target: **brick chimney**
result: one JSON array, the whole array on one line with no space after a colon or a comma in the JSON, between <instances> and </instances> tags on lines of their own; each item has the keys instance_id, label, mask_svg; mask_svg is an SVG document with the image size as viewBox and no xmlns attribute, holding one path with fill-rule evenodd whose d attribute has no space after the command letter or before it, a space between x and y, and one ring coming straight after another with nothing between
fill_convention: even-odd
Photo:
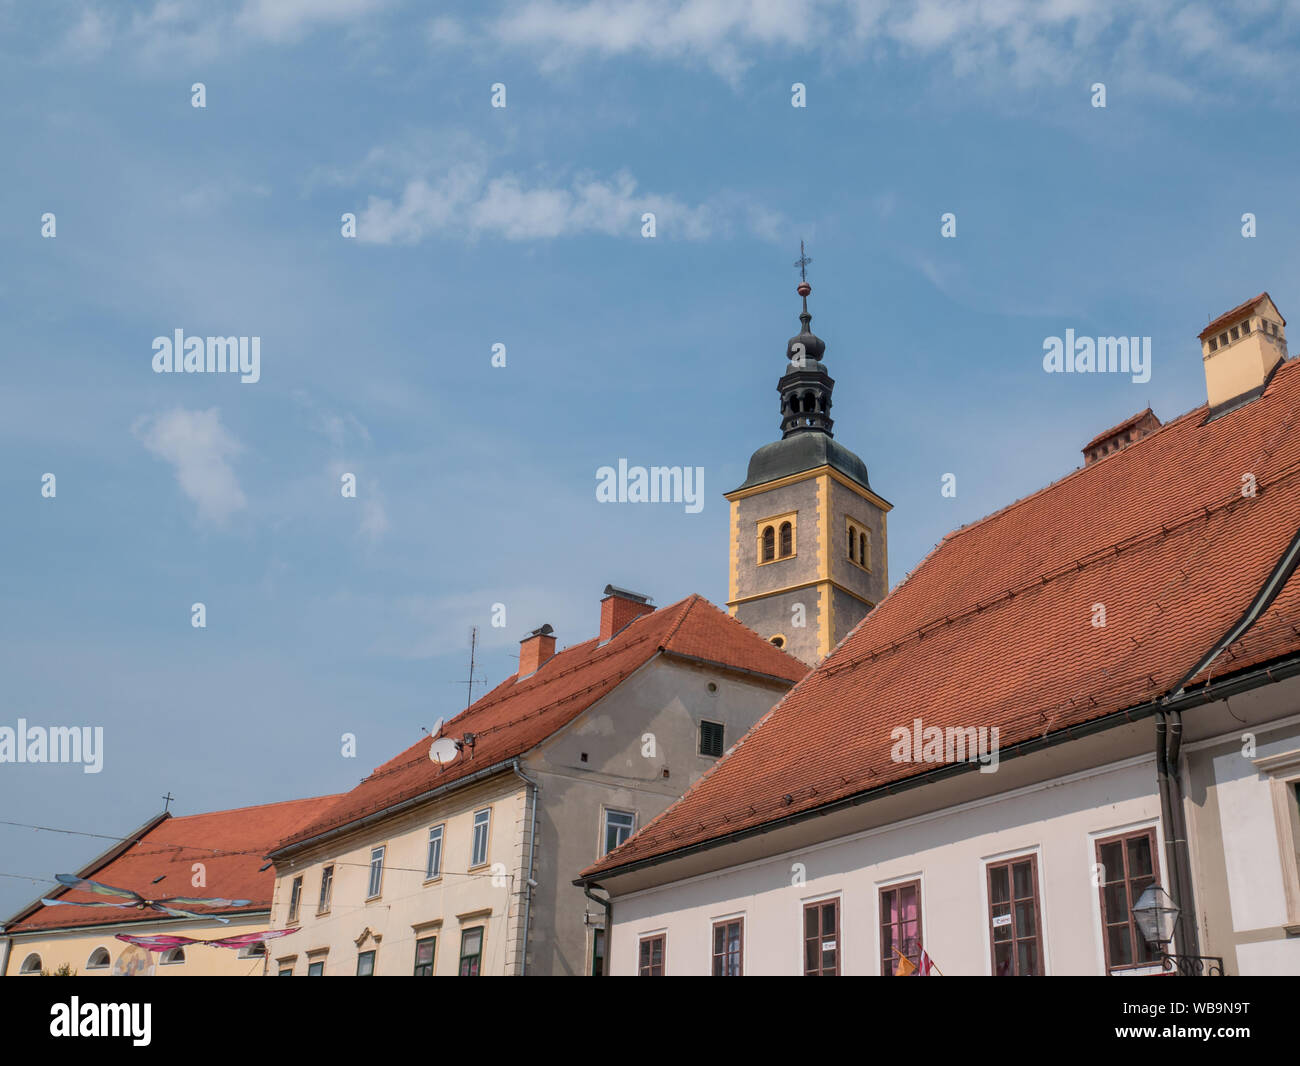
<instances>
[{"instance_id":1,"label":"brick chimney","mask_svg":"<svg viewBox=\"0 0 1300 1066\"><path fill-rule=\"evenodd\" d=\"M554 655L556 642L552 627L548 624L541 625L521 641L519 666L517 677L521 679L534 673Z\"/></svg>"},{"instance_id":2,"label":"brick chimney","mask_svg":"<svg viewBox=\"0 0 1300 1066\"><path fill-rule=\"evenodd\" d=\"M1200 333L1209 405L1212 411L1246 402L1261 392L1276 366L1287 357L1284 319L1266 292L1216 318Z\"/></svg>"},{"instance_id":3,"label":"brick chimney","mask_svg":"<svg viewBox=\"0 0 1300 1066\"><path fill-rule=\"evenodd\" d=\"M604 590L604 597L601 601L601 615L599 643L605 643L637 617L653 612L656 608L649 602L650 597L613 586L608 584Z\"/></svg>"},{"instance_id":4,"label":"brick chimney","mask_svg":"<svg viewBox=\"0 0 1300 1066\"><path fill-rule=\"evenodd\" d=\"M1087 466L1112 453L1122 449L1160 428L1162 424L1149 407L1114 427L1097 436L1082 449Z\"/></svg>"}]
</instances>

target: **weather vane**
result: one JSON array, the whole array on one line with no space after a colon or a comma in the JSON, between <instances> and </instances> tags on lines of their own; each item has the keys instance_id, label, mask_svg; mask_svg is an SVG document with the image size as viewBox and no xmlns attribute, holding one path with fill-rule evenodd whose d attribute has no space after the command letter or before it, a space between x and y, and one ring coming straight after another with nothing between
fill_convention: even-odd
<instances>
[{"instance_id":1,"label":"weather vane","mask_svg":"<svg viewBox=\"0 0 1300 1066\"><path fill-rule=\"evenodd\" d=\"M800 268L801 281L806 283L806 266L814 260L806 255L804 245L802 238L800 243L801 257L792 264Z\"/></svg>"}]
</instances>

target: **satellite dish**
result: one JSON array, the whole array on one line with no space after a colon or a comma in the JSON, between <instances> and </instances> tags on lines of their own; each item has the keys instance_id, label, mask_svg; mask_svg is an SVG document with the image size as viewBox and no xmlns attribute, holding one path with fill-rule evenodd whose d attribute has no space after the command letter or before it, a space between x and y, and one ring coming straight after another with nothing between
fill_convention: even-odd
<instances>
[{"instance_id":1,"label":"satellite dish","mask_svg":"<svg viewBox=\"0 0 1300 1066\"><path fill-rule=\"evenodd\" d=\"M429 755L430 760L444 766L452 762L460 752L456 741L448 737L433 741L430 748Z\"/></svg>"}]
</instances>

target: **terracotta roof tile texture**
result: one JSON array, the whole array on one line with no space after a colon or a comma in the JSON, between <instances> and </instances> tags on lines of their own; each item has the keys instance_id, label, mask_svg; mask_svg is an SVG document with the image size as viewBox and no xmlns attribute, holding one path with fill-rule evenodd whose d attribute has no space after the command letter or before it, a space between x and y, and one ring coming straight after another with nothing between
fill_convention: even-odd
<instances>
[{"instance_id":1,"label":"terracotta roof tile texture","mask_svg":"<svg viewBox=\"0 0 1300 1066\"><path fill-rule=\"evenodd\" d=\"M339 796L326 796L201 814L166 818L117 857L82 876L153 899L171 896L218 897L250 900L250 905L236 908L179 907L193 912L223 915L269 909L274 888L275 869L261 871L269 845L337 800ZM30 915L8 927L5 932L27 932L128 922L168 922L174 919L154 910L39 906ZM47 897L77 902L124 902L120 899L59 887ZM206 887L192 886L192 865L198 861L205 865ZM161 875L166 879L156 884L152 882Z\"/></svg>"},{"instance_id":2,"label":"terracotta roof tile texture","mask_svg":"<svg viewBox=\"0 0 1300 1066\"><path fill-rule=\"evenodd\" d=\"M1205 425L1205 406L1173 421L1123 450L948 536L840 644L677 803L586 872L588 876L750 828L934 768L930 765L892 761L891 730L920 718L925 726L998 726L1000 748L1151 701L1172 690L1237 623L1300 527L1300 361L1283 363L1262 397ZM1207 673L1226 672L1300 650L1300 581L1294 577L1258 623ZM1257 495L1242 496L1243 476L1254 476ZM1093 626L1097 604L1104 605L1105 626Z\"/></svg>"},{"instance_id":3,"label":"terracotta roof tile texture","mask_svg":"<svg viewBox=\"0 0 1300 1066\"><path fill-rule=\"evenodd\" d=\"M808 672L808 666L774 646L700 596L695 595L636 618L602 646L595 639L561 650L526 679L507 678L467 709L444 723L439 735L458 739L471 732L476 738L471 752L468 748L444 769L428 758L434 737L426 737L382 766L320 816L279 842L277 850L347 825L526 753L577 717L660 652L703 660L795 683Z\"/></svg>"}]
</instances>

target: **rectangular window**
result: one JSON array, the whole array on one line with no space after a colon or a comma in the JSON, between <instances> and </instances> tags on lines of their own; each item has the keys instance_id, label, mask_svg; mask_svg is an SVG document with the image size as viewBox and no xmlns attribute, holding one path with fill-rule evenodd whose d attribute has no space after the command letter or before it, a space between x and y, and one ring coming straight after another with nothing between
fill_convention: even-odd
<instances>
[{"instance_id":1,"label":"rectangular window","mask_svg":"<svg viewBox=\"0 0 1300 1066\"><path fill-rule=\"evenodd\" d=\"M324 960L320 959L315 961L309 960L308 971L308 976L323 976Z\"/></svg>"},{"instance_id":2,"label":"rectangular window","mask_svg":"<svg viewBox=\"0 0 1300 1066\"><path fill-rule=\"evenodd\" d=\"M1218 344L1216 338L1210 338L1208 344L1211 352L1217 350Z\"/></svg>"},{"instance_id":3,"label":"rectangular window","mask_svg":"<svg viewBox=\"0 0 1300 1066\"><path fill-rule=\"evenodd\" d=\"M415 947L415 955L414 976L433 976L436 951L436 937L432 936L417 940Z\"/></svg>"},{"instance_id":4,"label":"rectangular window","mask_svg":"<svg viewBox=\"0 0 1300 1066\"><path fill-rule=\"evenodd\" d=\"M1108 973L1157 961L1157 956L1141 935L1132 914L1132 908L1144 890L1157 880L1158 870L1154 828L1096 841L1096 855L1101 874L1099 892L1105 957Z\"/></svg>"},{"instance_id":5,"label":"rectangular window","mask_svg":"<svg viewBox=\"0 0 1300 1066\"><path fill-rule=\"evenodd\" d=\"M596 928L593 932L593 943L591 976L604 976L605 931L600 928Z\"/></svg>"},{"instance_id":6,"label":"rectangular window","mask_svg":"<svg viewBox=\"0 0 1300 1066\"><path fill-rule=\"evenodd\" d=\"M666 949L666 934L661 934L651 937L642 938L639 947L638 976L664 976Z\"/></svg>"},{"instance_id":7,"label":"rectangular window","mask_svg":"<svg viewBox=\"0 0 1300 1066\"><path fill-rule=\"evenodd\" d=\"M724 753L724 724L704 720L700 724L700 732L699 753L704 756L719 757Z\"/></svg>"},{"instance_id":8,"label":"rectangular window","mask_svg":"<svg viewBox=\"0 0 1300 1066\"><path fill-rule=\"evenodd\" d=\"M280 966L277 976L293 976L293 970L291 966Z\"/></svg>"},{"instance_id":9,"label":"rectangular window","mask_svg":"<svg viewBox=\"0 0 1300 1066\"><path fill-rule=\"evenodd\" d=\"M459 976L480 976L480 970L484 928L480 926L463 930L459 966Z\"/></svg>"},{"instance_id":10,"label":"rectangular window","mask_svg":"<svg viewBox=\"0 0 1300 1066\"><path fill-rule=\"evenodd\" d=\"M372 899L379 896L381 891L385 846L380 846L372 849L370 858L368 890L367 899Z\"/></svg>"},{"instance_id":11,"label":"rectangular window","mask_svg":"<svg viewBox=\"0 0 1300 1066\"><path fill-rule=\"evenodd\" d=\"M292 883L289 907L288 922L292 923L297 920L300 906L303 884L303 876L297 876Z\"/></svg>"},{"instance_id":12,"label":"rectangular window","mask_svg":"<svg viewBox=\"0 0 1300 1066\"><path fill-rule=\"evenodd\" d=\"M368 951L359 953L358 958L356 976L374 976L375 954L375 950Z\"/></svg>"},{"instance_id":13,"label":"rectangular window","mask_svg":"<svg viewBox=\"0 0 1300 1066\"><path fill-rule=\"evenodd\" d=\"M426 870L426 880L437 878L441 876L441 864L444 826L440 825L430 829L427 849Z\"/></svg>"},{"instance_id":14,"label":"rectangular window","mask_svg":"<svg viewBox=\"0 0 1300 1066\"><path fill-rule=\"evenodd\" d=\"M717 922L713 924L712 976L743 976L743 919L736 918Z\"/></svg>"},{"instance_id":15,"label":"rectangular window","mask_svg":"<svg viewBox=\"0 0 1300 1066\"><path fill-rule=\"evenodd\" d=\"M332 886L334 875L334 866L330 865L323 868L318 906L318 914L323 914L328 912L331 906Z\"/></svg>"},{"instance_id":16,"label":"rectangular window","mask_svg":"<svg viewBox=\"0 0 1300 1066\"><path fill-rule=\"evenodd\" d=\"M884 977L897 975L901 956L907 958L914 965L919 967L921 948L921 893L919 880L880 889L880 917L881 973Z\"/></svg>"},{"instance_id":17,"label":"rectangular window","mask_svg":"<svg viewBox=\"0 0 1300 1066\"><path fill-rule=\"evenodd\" d=\"M605 810L604 839L604 849L602 855L613 850L625 841L631 835L634 823L634 814L627 812L612 810Z\"/></svg>"},{"instance_id":18,"label":"rectangular window","mask_svg":"<svg viewBox=\"0 0 1300 1066\"><path fill-rule=\"evenodd\" d=\"M1233 326L1230 331L1232 341L1239 339L1239 331L1238 327Z\"/></svg>"},{"instance_id":19,"label":"rectangular window","mask_svg":"<svg viewBox=\"0 0 1300 1066\"><path fill-rule=\"evenodd\" d=\"M987 866L990 915L990 930L993 974L997 976L1043 975L1041 956L1041 928L1035 855L1030 855Z\"/></svg>"},{"instance_id":20,"label":"rectangular window","mask_svg":"<svg viewBox=\"0 0 1300 1066\"><path fill-rule=\"evenodd\" d=\"M473 832L471 862L471 868L485 864L488 859L488 849L491 808L475 811L473 823Z\"/></svg>"},{"instance_id":21,"label":"rectangular window","mask_svg":"<svg viewBox=\"0 0 1300 1066\"><path fill-rule=\"evenodd\" d=\"M805 949L804 974L811 976L837 976L839 972L839 900L830 900L804 905L804 945Z\"/></svg>"}]
</instances>

